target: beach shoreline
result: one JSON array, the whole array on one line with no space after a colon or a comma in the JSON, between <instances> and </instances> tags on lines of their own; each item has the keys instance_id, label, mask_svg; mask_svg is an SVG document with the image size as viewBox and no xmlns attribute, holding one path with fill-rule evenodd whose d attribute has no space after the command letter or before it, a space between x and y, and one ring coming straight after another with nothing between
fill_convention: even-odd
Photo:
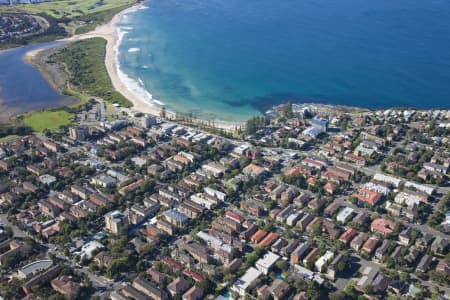
<instances>
[{"instance_id":1,"label":"beach shoreline","mask_svg":"<svg viewBox=\"0 0 450 300\"><path fill-rule=\"evenodd\" d=\"M126 32L120 30L117 25L122 19L124 15L135 11L145 7L143 2L139 2L113 16L110 22L99 26L92 31L82 34L59 40L57 41L66 42L73 42L91 38L102 38L106 40L105 59L105 65L114 89L120 93L134 105L130 108L134 111L159 116L164 106L159 105L156 100L151 99L151 95L146 91L147 96L142 96L142 92L137 89L143 89L138 82L124 74L120 67L119 58L119 48L121 40ZM198 123L203 122L214 121L215 126L227 130L233 130L245 124L238 122L230 122L218 120L206 120L198 119ZM29 62L32 61L39 53L46 49L37 49L26 53L24 59ZM166 115L168 119L176 119L176 113L166 109ZM149 101L155 101L152 103Z\"/></svg>"}]
</instances>

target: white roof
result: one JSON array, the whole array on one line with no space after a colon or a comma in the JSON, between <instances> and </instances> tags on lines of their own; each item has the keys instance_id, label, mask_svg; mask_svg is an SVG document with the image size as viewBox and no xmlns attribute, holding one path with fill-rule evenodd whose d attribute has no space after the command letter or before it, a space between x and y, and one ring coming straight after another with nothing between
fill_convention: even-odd
<instances>
[{"instance_id":1,"label":"white roof","mask_svg":"<svg viewBox=\"0 0 450 300\"><path fill-rule=\"evenodd\" d=\"M413 187L422 192L424 192L429 195L431 195L433 194L435 190L433 187L429 187L425 185L419 184L411 181L407 181L405 184L406 187Z\"/></svg>"},{"instance_id":2,"label":"white roof","mask_svg":"<svg viewBox=\"0 0 450 300\"><path fill-rule=\"evenodd\" d=\"M269 251L267 254L265 254L263 258L259 259L256 263L256 265L265 269L269 269L272 265L276 263L276 262L280 257L280 256Z\"/></svg>"},{"instance_id":3,"label":"white roof","mask_svg":"<svg viewBox=\"0 0 450 300\"><path fill-rule=\"evenodd\" d=\"M38 271L45 270L51 267L53 263L51 260L37 260L39 261L35 261L25 266L19 270L19 274L20 274L24 277L26 277Z\"/></svg>"},{"instance_id":4,"label":"white roof","mask_svg":"<svg viewBox=\"0 0 450 300\"><path fill-rule=\"evenodd\" d=\"M337 219L340 220L344 220L350 215L354 212L354 209L350 207L345 207L345 208L341 210L337 216Z\"/></svg>"},{"instance_id":5,"label":"white roof","mask_svg":"<svg viewBox=\"0 0 450 300\"><path fill-rule=\"evenodd\" d=\"M399 179L395 177L379 173L378 173L374 175L374 179L378 181L390 183L397 187L401 184L402 180Z\"/></svg>"},{"instance_id":6,"label":"white roof","mask_svg":"<svg viewBox=\"0 0 450 300\"><path fill-rule=\"evenodd\" d=\"M104 248L104 246L100 243L97 241L91 241L82 246L81 251L81 255L79 256L83 257L86 256L87 258L91 258L92 256L92 254L95 250Z\"/></svg>"},{"instance_id":7,"label":"white roof","mask_svg":"<svg viewBox=\"0 0 450 300\"><path fill-rule=\"evenodd\" d=\"M248 287L257 279L261 276L262 272L253 267L250 267L242 277L237 280L234 284L239 290L244 290Z\"/></svg>"}]
</instances>

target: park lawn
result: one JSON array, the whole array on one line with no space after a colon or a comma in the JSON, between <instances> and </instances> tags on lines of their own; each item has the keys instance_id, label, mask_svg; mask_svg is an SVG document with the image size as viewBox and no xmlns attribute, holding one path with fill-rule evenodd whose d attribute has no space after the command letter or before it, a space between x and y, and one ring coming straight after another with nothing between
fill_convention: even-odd
<instances>
[{"instance_id":1,"label":"park lawn","mask_svg":"<svg viewBox=\"0 0 450 300\"><path fill-rule=\"evenodd\" d=\"M32 128L34 132L42 132L46 129L53 131L59 130L59 126L64 126L71 125L73 122L74 115L66 111L62 110L57 110L53 111L49 110L47 111L39 111L27 113L23 117L23 124Z\"/></svg>"}]
</instances>

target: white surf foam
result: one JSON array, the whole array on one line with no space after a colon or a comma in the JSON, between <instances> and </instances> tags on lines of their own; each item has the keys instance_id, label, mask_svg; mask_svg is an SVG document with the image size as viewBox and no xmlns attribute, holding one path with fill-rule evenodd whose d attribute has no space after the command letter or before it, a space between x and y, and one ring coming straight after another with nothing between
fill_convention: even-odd
<instances>
[{"instance_id":1,"label":"white surf foam","mask_svg":"<svg viewBox=\"0 0 450 300\"><path fill-rule=\"evenodd\" d=\"M162 106L166 105L164 103L164 102L161 101L156 99L153 99L153 103L154 102L159 105Z\"/></svg>"},{"instance_id":2,"label":"white surf foam","mask_svg":"<svg viewBox=\"0 0 450 300\"><path fill-rule=\"evenodd\" d=\"M120 80L121 80L131 93L133 93L136 97L141 99L150 105L159 105L163 106L165 104L161 101L157 100L153 98L152 94L147 91L144 87L143 81L139 78L138 80L133 79L128 75L123 72L120 65L119 56L119 47L122 42L124 37L127 32L121 30L118 26L117 31L118 40L114 48L115 58L117 69L117 73Z\"/></svg>"},{"instance_id":3,"label":"white surf foam","mask_svg":"<svg viewBox=\"0 0 450 300\"><path fill-rule=\"evenodd\" d=\"M142 49L135 47L131 47L133 48L129 48L128 51L129 53L133 53L138 52Z\"/></svg>"}]
</instances>

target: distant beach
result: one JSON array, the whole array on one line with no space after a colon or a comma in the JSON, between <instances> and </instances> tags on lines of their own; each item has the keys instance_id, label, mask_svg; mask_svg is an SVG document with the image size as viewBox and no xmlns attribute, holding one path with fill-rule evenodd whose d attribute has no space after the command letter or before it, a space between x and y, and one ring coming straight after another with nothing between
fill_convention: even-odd
<instances>
[{"instance_id":1,"label":"distant beach","mask_svg":"<svg viewBox=\"0 0 450 300\"><path fill-rule=\"evenodd\" d=\"M132 109L138 112L146 113L159 116L164 104L155 99L152 99L152 95L136 81L128 76L121 70L119 60L119 46L126 31L117 26L121 19L127 14L146 7L142 2L135 5L116 14L109 23L99 26L93 31L83 34L60 40L62 42L73 42L85 39L99 37L103 38L107 41L105 59L105 64L114 88L134 104ZM243 123L235 122L229 122L214 120L215 127L227 129L233 129L237 126L241 126ZM25 60L29 62L33 61L36 57L43 49L37 49L26 53ZM176 118L176 113L166 109L166 116L169 118ZM43 74L47 72L40 67L40 70ZM131 49L131 52L135 51L139 51L139 49ZM199 122L204 121L214 121L212 120L199 120ZM48 81L54 85L53 79ZM43 76L48 79L48 74Z\"/></svg>"}]
</instances>

